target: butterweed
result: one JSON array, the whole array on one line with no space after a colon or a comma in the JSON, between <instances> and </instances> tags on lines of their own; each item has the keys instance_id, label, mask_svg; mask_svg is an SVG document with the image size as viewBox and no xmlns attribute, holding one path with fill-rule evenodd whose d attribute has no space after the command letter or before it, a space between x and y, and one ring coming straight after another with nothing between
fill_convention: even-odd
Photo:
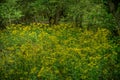
<instances>
[{"instance_id":1,"label":"butterweed","mask_svg":"<svg viewBox=\"0 0 120 80\"><path fill-rule=\"evenodd\" d=\"M59 25L55 25L50 27L49 26L48 24L40 23L31 23L30 25L24 26L21 24L8 26L6 30L4 31L0 31L0 61L0 77L2 80L6 79L15 80L30 80L81 80L99 80L100 75L105 80L109 79L109 76L111 76L116 73L117 69L120 65L116 65L116 59L118 54L114 49L116 46L110 43L108 36L110 33L110 31L106 29L102 29L98 28L99 29L95 32L91 30L85 30L80 28L72 27L74 25L70 24L67 24L63 23Z\"/></svg>"}]
</instances>

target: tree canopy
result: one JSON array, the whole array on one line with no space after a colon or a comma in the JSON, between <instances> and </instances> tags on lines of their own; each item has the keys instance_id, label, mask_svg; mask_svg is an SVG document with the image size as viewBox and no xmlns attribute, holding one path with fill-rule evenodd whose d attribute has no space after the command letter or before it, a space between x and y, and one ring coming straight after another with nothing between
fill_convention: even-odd
<instances>
[{"instance_id":1,"label":"tree canopy","mask_svg":"<svg viewBox=\"0 0 120 80\"><path fill-rule=\"evenodd\" d=\"M23 23L28 24L32 22L43 22L48 23L51 25L55 24L59 24L61 22L72 22L74 26L84 28L92 29L98 27L102 27L110 29L111 31L118 32L115 34L119 35L120 27L120 1L118 0L61 0L29 0L1 0L0 3L0 22L1 28L5 27L7 25L14 23Z\"/></svg>"}]
</instances>

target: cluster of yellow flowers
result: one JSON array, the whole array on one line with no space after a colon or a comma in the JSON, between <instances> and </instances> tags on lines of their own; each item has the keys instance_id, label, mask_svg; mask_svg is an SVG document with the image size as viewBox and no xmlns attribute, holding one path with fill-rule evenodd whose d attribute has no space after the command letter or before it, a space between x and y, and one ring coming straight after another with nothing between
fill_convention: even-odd
<instances>
[{"instance_id":1,"label":"cluster of yellow flowers","mask_svg":"<svg viewBox=\"0 0 120 80\"><path fill-rule=\"evenodd\" d=\"M55 25L51 27L50 28L48 24L40 23L32 23L29 25L23 25L19 24L17 25L13 24L10 26L8 26L6 30L0 32L0 77L2 80L7 79L12 80L16 79L27 80L75 80L98 80L99 76L105 75L104 79L107 79L109 73L111 69L111 66L108 66L112 63L114 66L117 53L113 50L114 46L110 44L107 36L110 34L109 30L105 29L99 29L95 32L91 30L83 30L80 28L73 27L72 25L63 23L59 25Z\"/></svg>"}]
</instances>

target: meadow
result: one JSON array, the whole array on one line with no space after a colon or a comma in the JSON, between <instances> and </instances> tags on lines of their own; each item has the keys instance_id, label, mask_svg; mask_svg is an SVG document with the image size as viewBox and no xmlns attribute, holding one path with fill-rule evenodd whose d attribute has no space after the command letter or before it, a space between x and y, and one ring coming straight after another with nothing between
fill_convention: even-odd
<instances>
[{"instance_id":1,"label":"meadow","mask_svg":"<svg viewBox=\"0 0 120 80\"><path fill-rule=\"evenodd\" d=\"M108 29L100 28L96 29L96 31L78 28L79 27L74 27L70 24L60 23L62 24L51 26L50 28L48 24L40 23L31 23L30 25L26 25L18 24L17 25L13 24L9 26L7 26L7 29L3 30L0 31L0 79L3 80L114 80L112 79L116 77L116 79L118 79L116 75L119 73L119 67L120 67L116 62L117 57L118 53L115 50L117 46L108 38L111 34L111 33Z\"/></svg>"}]
</instances>

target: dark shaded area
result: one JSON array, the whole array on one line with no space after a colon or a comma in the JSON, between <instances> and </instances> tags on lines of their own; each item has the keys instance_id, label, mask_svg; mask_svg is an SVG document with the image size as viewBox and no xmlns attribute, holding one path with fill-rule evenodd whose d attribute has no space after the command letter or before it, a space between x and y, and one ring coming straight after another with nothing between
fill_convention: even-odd
<instances>
[{"instance_id":1,"label":"dark shaded area","mask_svg":"<svg viewBox=\"0 0 120 80\"><path fill-rule=\"evenodd\" d=\"M106 9L109 14L112 14L115 20L115 23L117 24L117 28L116 26L112 31L113 35L116 36L120 36L120 32L119 34L120 28L120 0L106 0L104 1L104 5L105 5L107 9Z\"/></svg>"}]
</instances>

